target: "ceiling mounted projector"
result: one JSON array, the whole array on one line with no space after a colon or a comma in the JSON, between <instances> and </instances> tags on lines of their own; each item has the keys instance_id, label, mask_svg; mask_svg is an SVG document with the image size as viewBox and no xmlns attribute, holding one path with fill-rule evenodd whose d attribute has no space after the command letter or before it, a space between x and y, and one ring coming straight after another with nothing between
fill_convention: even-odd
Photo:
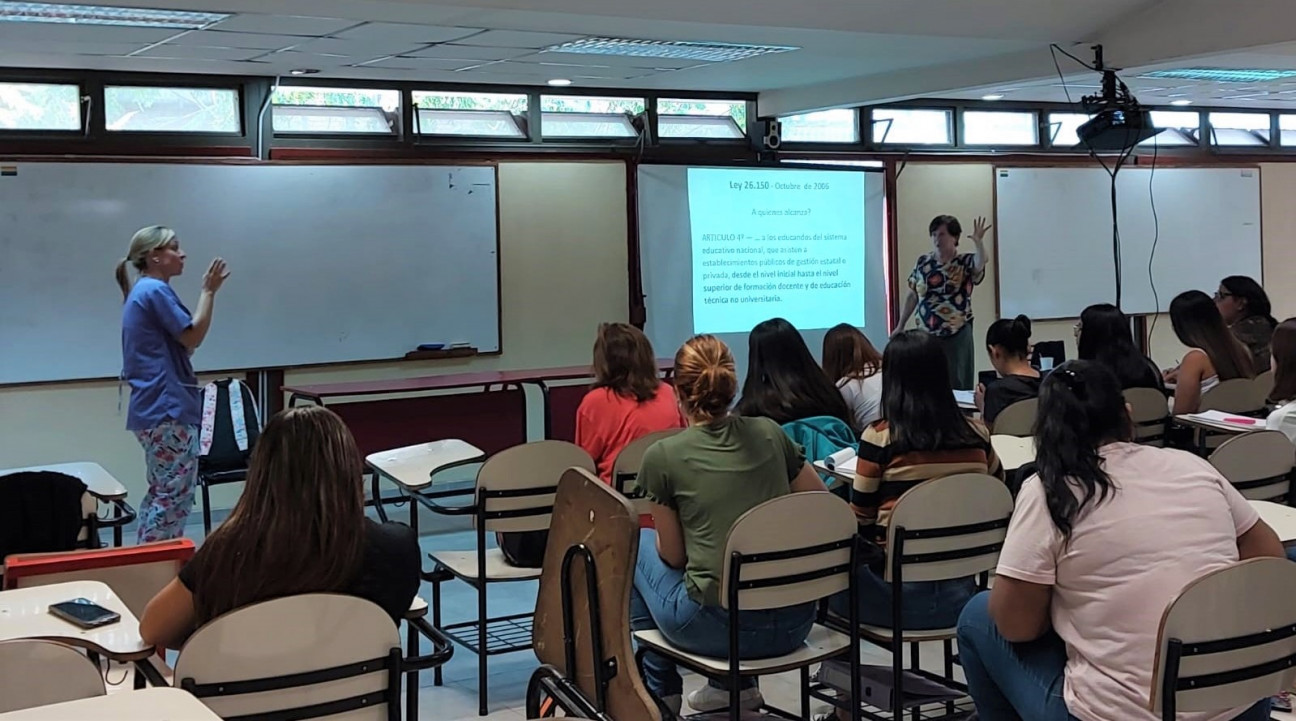
<instances>
[{"instance_id":1,"label":"ceiling mounted projector","mask_svg":"<svg viewBox=\"0 0 1296 721\"><path fill-rule=\"evenodd\" d=\"M1126 151L1162 131L1154 126L1149 112L1141 107L1124 82L1119 80L1115 69L1104 67L1102 45L1094 46L1095 56L1094 69L1102 73L1102 91L1100 95L1086 96L1081 101L1084 110L1094 117L1076 130L1082 145L1094 151Z\"/></svg>"}]
</instances>

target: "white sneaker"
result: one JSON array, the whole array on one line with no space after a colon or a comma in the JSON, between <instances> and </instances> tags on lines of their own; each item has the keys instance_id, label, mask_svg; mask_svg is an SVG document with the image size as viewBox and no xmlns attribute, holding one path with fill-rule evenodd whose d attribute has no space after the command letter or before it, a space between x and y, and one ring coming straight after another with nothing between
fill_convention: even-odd
<instances>
[{"instance_id":1,"label":"white sneaker","mask_svg":"<svg viewBox=\"0 0 1296 721\"><path fill-rule=\"evenodd\" d=\"M689 694L688 699L689 707L698 712L710 712L728 709L730 702L730 693L726 690L715 688L708 683ZM751 687L741 691L739 695L739 708L748 711L757 710L765 704L759 687Z\"/></svg>"}]
</instances>

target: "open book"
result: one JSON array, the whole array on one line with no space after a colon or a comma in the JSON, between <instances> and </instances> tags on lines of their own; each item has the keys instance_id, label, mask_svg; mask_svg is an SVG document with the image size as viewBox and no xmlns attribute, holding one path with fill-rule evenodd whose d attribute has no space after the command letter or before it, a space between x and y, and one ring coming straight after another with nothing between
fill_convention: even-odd
<instances>
[{"instance_id":1,"label":"open book","mask_svg":"<svg viewBox=\"0 0 1296 721\"><path fill-rule=\"evenodd\" d=\"M856 449L851 448L846 448L827 457L823 462L824 467L833 472L838 473L853 474L855 471L857 459Z\"/></svg>"}]
</instances>

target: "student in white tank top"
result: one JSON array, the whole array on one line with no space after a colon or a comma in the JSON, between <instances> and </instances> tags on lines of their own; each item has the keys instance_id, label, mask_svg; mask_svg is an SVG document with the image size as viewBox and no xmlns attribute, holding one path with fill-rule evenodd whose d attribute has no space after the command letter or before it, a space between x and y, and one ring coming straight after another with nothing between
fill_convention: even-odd
<instances>
[{"instance_id":1,"label":"student in white tank top","mask_svg":"<svg viewBox=\"0 0 1296 721\"><path fill-rule=\"evenodd\" d=\"M1168 388L1173 384L1174 394L1170 408L1174 414L1194 413L1199 412L1202 394L1225 380L1254 377L1250 355L1246 348L1230 332L1213 300L1202 291L1188 291L1176 297L1170 305L1171 321L1178 340L1189 349L1178 367L1167 372L1165 378Z\"/></svg>"}]
</instances>

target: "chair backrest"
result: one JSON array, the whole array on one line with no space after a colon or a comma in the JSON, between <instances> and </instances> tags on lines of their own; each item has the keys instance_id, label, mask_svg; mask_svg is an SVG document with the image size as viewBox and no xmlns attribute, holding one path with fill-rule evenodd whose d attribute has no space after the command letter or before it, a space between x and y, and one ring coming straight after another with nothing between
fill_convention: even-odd
<instances>
[{"instance_id":1,"label":"chair backrest","mask_svg":"<svg viewBox=\"0 0 1296 721\"><path fill-rule=\"evenodd\" d=\"M22 588L83 580L102 581L110 587L137 618L142 616L147 603L178 575L180 569L193 555L196 547L190 539L175 539L136 546L56 553L20 554L8 557L4 581L4 589Z\"/></svg>"},{"instance_id":2,"label":"chair backrest","mask_svg":"<svg viewBox=\"0 0 1296 721\"><path fill-rule=\"evenodd\" d=\"M1269 398L1273 391L1275 386L1275 370L1271 368L1257 375L1253 381L1253 387L1255 398L1259 407L1265 407L1269 402Z\"/></svg>"},{"instance_id":3,"label":"chair backrest","mask_svg":"<svg viewBox=\"0 0 1296 721\"><path fill-rule=\"evenodd\" d=\"M602 672L610 674L605 691L606 715L621 721L660 721L659 713L638 672L629 629L629 604L639 543L639 517L628 500L585 469L571 468L563 474L554 503L553 517L531 633L537 659L574 683L583 699L596 705L599 697L595 659L615 659L614 673L605 665ZM564 564L567 570L570 627L564 620ZM565 633L573 639L570 662L564 640ZM581 545L595 562L590 574ZM591 600L597 605L598 615L591 613Z\"/></svg>"},{"instance_id":4,"label":"chair backrest","mask_svg":"<svg viewBox=\"0 0 1296 721\"><path fill-rule=\"evenodd\" d=\"M1296 673L1296 606L1290 602L1296 595L1296 565L1286 559L1256 558L1210 572L1189 583L1168 606L1160 623L1151 693L1152 711L1172 720L1176 712L1217 711L1246 706L1290 688Z\"/></svg>"},{"instance_id":5,"label":"chair backrest","mask_svg":"<svg viewBox=\"0 0 1296 721\"><path fill-rule=\"evenodd\" d=\"M1287 495L1290 489L1292 470L1296 463L1296 448L1284 433L1266 430L1232 437L1220 445L1209 457L1209 461L1245 497L1252 500L1269 500Z\"/></svg>"},{"instance_id":6,"label":"chair backrest","mask_svg":"<svg viewBox=\"0 0 1296 721\"><path fill-rule=\"evenodd\" d=\"M927 481L912 488L898 499L892 510L887 531L887 563L884 580L891 582L899 574L903 582L935 581L971 577L994 569L1007 534L1008 522L1013 511L1013 499L1006 485L990 475L970 473L953 475Z\"/></svg>"},{"instance_id":7,"label":"chair backrest","mask_svg":"<svg viewBox=\"0 0 1296 721\"><path fill-rule=\"evenodd\" d=\"M105 695L105 685L99 669L84 653L66 645L44 640L13 640L0 642L0 714L13 711Z\"/></svg>"},{"instance_id":8,"label":"chair backrest","mask_svg":"<svg viewBox=\"0 0 1296 721\"><path fill-rule=\"evenodd\" d=\"M1256 387L1253 379L1237 378L1223 381L1210 390L1202 394L1199 406L1199 411L1215 410L1223 412L1244 414L1257 412L1263 408L1264 402L1256 398Z\"/></svg>"},{"instance_id":9,"label":"chair backrest","mask_svg":"<svg viewBox=\"0 0 1296 721\"><path fill-rule=\"evenodd\" d=\"M200 471L210 473L246 469L249 458L262 430L255 397L247 385L232 377L213 382L215 393L215 413L212 418L211 445L207 452L199 457ZM246 449L240 448L235 435L231 395L236 392L241 400L243 421L247 436Z\"/></svg>"},{"instance_id":10,"label":"chair backrest","mask_svg":"<svg viewBox=\"0 0 1296 721\"><path fill-rule=\"evenodd\" d=\"M1038 398L1031 398L1014 403L1001 411L995 418L992 425L994 435L1008 435L1022 437L1028 437L1032 435L1038 409Z\"/></svg>"},{"instance_id":11,"label":"chair backrest","mask_svg":"<svg viewBox=\"0 0 1296 721\"><path fill-rule=\"evenodd\" d=\"M574 444L564 441L544 440L508 448L487 459L480 469L476 481L479 514L473 519L484 518L484 531L505 532L537 531L549 529L554 497L559 480L568 469L574 467L596 472L595 462L587 452Z\"/></svg>"},{"instance_id":12,"label":"chair backrest","mask_svg":"<svg viewBox=\"0 0 1296 721\"><path fill-rule=\"evenodd\" d=\"M620 492L628 497L635 497L639 495L637 486L635 482L645 453L650 446L659 441L677 434L684 429L668 429L647 434L626 445L614 460L612 476L614 487Z\"/></svg>"},{"instance_id":13,"label":"chair backrest","mask_svg":"<svg viewBox=\"0 0 1296 721\"><path fill-rule=\"evenodd\" d=\"M858 531L858 521L848 505L839 496L826 492L791 493L762 503L740 516L728 533L721 584L721 606L728 609L736 602L741 610L777 609L818 600L848 588L851 580L852 551Z\"/></svg>"},{"instance_id":14,"label":"chair backrest","mask_svg":"<svg viewBox=\"0 0 1296 721\"><path fill-rule=\"evenodd\" d=\"M316 706L320 708L312 715L295 715L291 718L312 718L327 715L331 719L399 719L401 649L398 628L378 605L358 597L333 594L304 594L250 605L220 616L196 630L178 654L174 676L179 686L197 697L215 713L223 718L257 715Z\"/></svg>"},{"instance_id":15,"label":"chair backrest","mask_svg":"<svg viewBox=\"0 0 1296 721\"><path fill-rule=\"evenodd\" d=\"M1164 446L1170 414L1166 395L1159 390L1150 388L1131 388L1124 391L1124 397L1131 410L1131 420L1133 424L1134 441L1141 444L1160 447Z\"/></svg>"}]
</instances>

